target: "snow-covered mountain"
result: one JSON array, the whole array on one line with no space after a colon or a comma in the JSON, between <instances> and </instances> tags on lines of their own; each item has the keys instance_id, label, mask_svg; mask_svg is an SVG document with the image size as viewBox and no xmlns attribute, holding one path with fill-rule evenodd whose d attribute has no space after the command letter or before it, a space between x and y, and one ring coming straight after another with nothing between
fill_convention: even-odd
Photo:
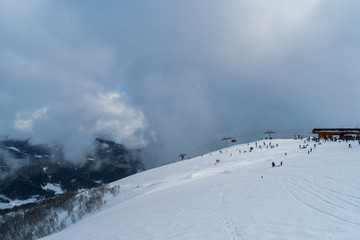
<instances>
[{"instance_id":1,"label":"snow-covered mountain","mask_svg":"<svg viewBox=\"0 0 360 240\"><path fill-rule=\"evenodd\" d=\"M94 151L89 153L82 159L73 162L64 158L64 154L61 147L52 147L41 145L34 145L28 140L18 140L10 139L0 141L0 209L8 208L41 199L51 198L58 194L90 188L99 186L103 183L108 183L130 175L135 173L143 168L140 157L139 150L128 149L124 145L98 138L94 140Z\"/></svg>"},{"instance_id":2,"label":"snow-covered mountain","mask_svg":"<svg viewBox=\"0 0 360 240\"><path fill-rule=\"evenodd\" d=\"M90 240L97 239L197 239L247 239L251 240L260 239L359 239L360 229L360 178L359 169L360 145L356 142L310 142L302 140L267 140L234 146L191 159L178 162L139 173L112 183L121 187L120 194L113 198L109 197L103 210L86 218L62 231L44 238L48 240L79 239ZM272 161L277 167L272 168Z\"/></svg>"}]
</instances>

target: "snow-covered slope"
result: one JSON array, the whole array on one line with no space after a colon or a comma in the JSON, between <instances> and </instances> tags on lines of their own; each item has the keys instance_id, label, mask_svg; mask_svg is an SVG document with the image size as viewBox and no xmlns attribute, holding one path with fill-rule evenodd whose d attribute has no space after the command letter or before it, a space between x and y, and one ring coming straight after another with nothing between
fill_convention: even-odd
<instances>
[{"instance_id":1,"label":"snow-covered slope","mask_svg":"<svg viewBox=\"0 0 360 240\"><path fill-rule=\"evenodd\" d=\"M108 200L107 208L58 233L44 238L53 240L58 239L143 239L250 239L360 239L360 145L356 142L350 142L354 146L350 149L347 142L323 142L314 149L314 142L304 143L304 140L272 140L273 148L268 147L270 140L256 142L263 148L256 147L254 143L233 146L225 149L191 159L171 164L134 175L113 183L121 185L121 192L117 197ZM283 167L271 167L272 161L279 165L282 160ZM309 144L308 148L300 150L299 145ZM215 165L216 159L221 161ZM312 152L307 154L312 146ZM251 146L254 150L249 152Z\"/></svg>"}]
</instances>

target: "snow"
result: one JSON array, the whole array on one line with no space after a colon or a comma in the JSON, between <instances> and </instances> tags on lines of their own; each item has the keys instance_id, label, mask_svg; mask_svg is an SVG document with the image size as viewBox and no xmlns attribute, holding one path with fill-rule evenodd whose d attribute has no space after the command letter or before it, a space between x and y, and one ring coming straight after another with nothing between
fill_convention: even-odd
<instances>
[{"instance_id":1,"label":"snow","mask_svg":"<svg viewBox=\"0 0 360 240\"><path fill-rule=\"evenodd\" d=\"M57 194L62 194L64 193L59 184L56 184L48 183L44 186L41 187L45 190L51 190L55 192Z\"/></svg>"},{"instance_id":2,"label":"snow","mask_svg":"<svg viewBox=\"0 0 360 240\"><path fill-rule=\"evenodd\" d=\"M21 153L21 151L17 148L12 146L10 147L4 146L7 148L14 151Z\"/></svg>"},{"instance_id":3,"label":"snow","mask_svg":"<svg viewBox=\"0 0 360 240\"><path fill-rule=\"evenodd\" d=\"M191 239L250 239L358 239L360 232L360 175L358 175L360 146L355 142L351 142L353 147L349 148L347 142L323 142L314 149L314 142L309 142L309 147L301 150L298 145L304 145L304 140L271 140L275 148L266 148L263 143L269 144L270 140L257 142L262 148L255 147L255 143L236 145L222 150L222 154L217 151L198 157L171 164L139 173L111 184L121 186L121 193L114 198L109 198L108 203L103 210L88 217L60 232L43 238L48 240L65 239ZM270 167L273 160L278 166L283 160L283 167ZM250 147L254 147L253 151L249 152ZM313 152L307 154L311 147ZM221 160L215 165L216 159Z\"/></svg>"},{"instance_id":4,"label":"snow","mask_svg":"<svg viewBox=\"0 0 360 240\"><path fill-rule=\"evenodd\" d=\"M19 206L24 204L36 202L38 200L38 196L34 196L31 198L24 200L20 200L18 199L12 200L3 195L0 195L0 197L9 201L9 203L0 202L0 209L6 209L13 208L15 206Z\"/></svg>"}]
</instances>

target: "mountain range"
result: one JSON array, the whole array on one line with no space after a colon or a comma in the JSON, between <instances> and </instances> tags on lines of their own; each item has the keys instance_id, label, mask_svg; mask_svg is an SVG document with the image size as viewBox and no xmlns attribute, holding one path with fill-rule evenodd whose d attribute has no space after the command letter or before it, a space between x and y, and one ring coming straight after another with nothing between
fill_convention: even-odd
<instances>
[{"instance_id":1,"label":"mountain range","mask_svg":"<svg viewBox=\"0 0 360 240\"><path fill-rule=\"evenodd\" d=\"M122 144L106 140L97 137L94 141L94 150L88 153L84 159L75 163L64 158L64 153L61 146L51 147L44 145L33 145L30 140L24 140L8 139L0 141L0 207L7 208L11 207L15 204L20 204L27 201L35 201L41 199L51 198L59 194L67 192L96 187L104 183L112 182L138 172L144 169L140 156L141 150L137 149L128 149Z\"/></svg>"}]
</instances>

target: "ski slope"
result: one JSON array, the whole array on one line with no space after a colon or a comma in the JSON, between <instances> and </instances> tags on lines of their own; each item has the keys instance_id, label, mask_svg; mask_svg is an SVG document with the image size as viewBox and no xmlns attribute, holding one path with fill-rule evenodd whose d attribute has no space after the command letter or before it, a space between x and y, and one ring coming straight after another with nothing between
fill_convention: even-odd
<instances>
[{"instance_id":1,"label":"ski slope","mask_svg":"<svg viewBox=\"0 0 360 240\"><path fill-rule=\"evenodd\" d=\"M44 238L48 240L79 239L89 240L108 239L172 239L241 239L245 240L268 239L360 239L360 145L356 142L350 142L354 146L350 149L347 142L322 142L314 148L314 142L304 143L304 140L271 140L273 147L266 148L270 140L256 142L263 148L256 147L254 143L233 146L222 150L222 154L218 151L194 158L174 163L137 174L113 183L121 185L121 192L117 197L108 199L108 203L102 211L94 214L58 233ZM281 167L270 167L273 161L278 165L283 162ZM300 150L299 145L309 144L308 148ZM311 146L314 150L308 155ZM221 161L215 165L216 159ZM249 153L251 147L255 149Z\"/></svg>"}]
</instances>

